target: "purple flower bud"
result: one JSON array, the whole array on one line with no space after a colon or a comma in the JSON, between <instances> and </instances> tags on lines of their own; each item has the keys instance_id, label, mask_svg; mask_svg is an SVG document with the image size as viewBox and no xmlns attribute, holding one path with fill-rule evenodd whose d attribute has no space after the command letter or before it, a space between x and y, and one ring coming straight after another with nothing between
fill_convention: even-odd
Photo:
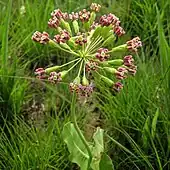
<instances>
[{"instance_id":1,"label":"purple flower bud","mask_svg":"<svg viewBox=\"0 0 170 170\"><path fill-rule=\"evenodd\" d=\"M49 35L48 33L44 32L42 33L37 31L33 34L32 39L33 41L38 42L42 44L47 44L49 41L50 40Z\"/></svg>"},{"instance_id":2,"label":"purple flower bud","mask_svg":"<svg viewBox=\"0 0 170 170\"><path fill-rule=\"evenodd\" d=\"M82 22L88 22L90 17L90 12L85 9L83 9L83 10L79 12L79 18L81 21Z\"/></svg>"},{"instance_id":3,"label":"purple flower bud","mask_svg":"<svg viewBox=\"0 0 170 170\"><path fill-rule=\"evenodd\" d=\"M63 42L61 43L66 43L66 40L67 42L70 38L70 34L65 30L63 30L63 32L62 30L60 34L54 36L54 41L59 44L59 43Z\"/></svg>"},{"instance_id":4,"label":"purple flower bud","mask_svg":"<svg viewBox=\"0 0 170 170\"><path fill-rule=\"evenodd\" d=\"M45 73L45 72L44 68L38 68L35 70L35 74L38 75L44 75Z\"/></svg>"},{"instance_id":5,"label":"purple flower bud","mask_svg":"<svg viewBox=\"0 0 170 170\"><path fill-rule=\"evenodd\" d=\"M39 68L35 70L35 72L36 78L41 79L46 79L47 77L45 74L45 72L44 68Z\"/></svg>"},{"instance_id":6,"label":"purple flower bud","mask_svg":"<svg viewBox=\"0 0 170 170\"><path fill-rule=\"evenodd\" d=\"M52 17L54 18L49 19L48 24L49 27L53 28L57 28L59 26L60 22L58 18L56 17Z\"/></svg>"},{"instance_id":7,"label":"purple flower bud","mask_svg":"<svg viewBox=\"0 0 170 170\"><path fill-rule=\"evenodd\" d=\"M101 16L100 19L99 23L103 26L108 26L112 24L113 25L119 26L120 23L119 18L118 18L113 14L109 13L111 14Z\"/></svg>"},{"instance_id":8,"label":"purple flower bud","mask_svg":"<svg viewBox=\"0 0 170 170\"><path fill-rule=\"evenodd\" d=\"M119 67L115 73L116 77L116 78L121 80L126 78L128 76L124 75L128 73L127 69L123 68L124 67Z\"/></svg>"},{"instance_id":9,"label":"purple flower bud","mask_svg":"<svg viewBox=\"0 0 170 170\"><path fill-rule=\"evenodd\" d=\"M62 81L61 75L60 71L59 73L55 72L51 72L50 74L50 78L49 76L48 80L53 83L57 83L61 81Z\"/></svg>"},{"instance_id":10,"label":"purple flower bud","mask_svg":"<svg viewBox=\"0 0 170 170\"><path fill-rule=\"evenodd\" d=\"M83 34L79 34L77 38L75 39L75 43L80 45L81 46L86 43L87 43L87 39L85 34L81 33Z\"/></svg>"},{"instance_id":11,"label":"purple flower bud","mask_svg":"<svg viewBox=\"0 0 170 170\"><path fill-rule=\"evenodd\" d=\"M112 87L115 92L119 92L123 87L123 84L121 82L117 82L113 84L113 87Z\"/></svg>"},{"instance_id":12,"label":"purple flower bud","mask_svg":"<svg viewBox=\"0 0 170 170\"><path fill-rule=\"evenodd\" d=\"M127 46L128 49L133 52L137 52L137 49L140 47L142 47L142 42L141 42L139 37L136 37L131 40L126 42Z\"/></svg>"},{"instance_id":13,"label":"purple flower bud","mask_svg":"<svg viewBox=\"0 0 170 170\"><path fill-rule=\"evenodd\" d=\"M92 71L96 71L97 69L98 63L92 60L89 60L86 64L85 68L86 66L86 71L89 72L92 70Z\"/></svg>"},{"instance_id":14,"label":"purple flower bud","mask_svg":"<svg viewBox=\"0 0 170 170\"><path fill-rule=\"evenodd\" d=\"M60 9L58 9L54 10L51 14L52 18L55 17L57 17L59 19L63 18L63 14Z\"/></svg>"},{"instance_id":15,"label":"purple flower bud","mask_svg":"<svg viewBox=\"0 0 170 170\"><path fill-rule=\"evenodd\" d=\"M91 84L86 86L79 84L78 88L79 87L78 93L80 96L89 97L92 93L94 89L94 86L91 82Z\"/></svg>"},{"instance_id":16,"label":"purple flower bud","mask_svg":"<svg viewBox=\"0 0 170 170\"><path fill-rule=\"evenodd\" d=\"M91 10L97 12L99 12L101 7L101 5L94 3L92 3L90 7Z\"/></svg>"},{"instance_id":17,"label":"purple flower bud","mask_svg":"<svg viewBox=\"0 0 170 170\"><path fill-rule=\"evenodd\" d=\"M98 49L98 50L96 54L96 59L97 57L100 61L104 61L107 60L110 56L111 55L107 54L108 50L107 48L102 48Z\"/></svg>"},{"instance_id":18,"label":"purple flower bud","mask_svg":"<svg viewBox=\"0 0 170 170\"><path fill-rule=\"evenodd\" d=\"M77 13L71 12L73 13L69 14L69 19L73 21L74 20L78 20L79 18L79 14Z\"/></svg>"},{"instance_id":19,"label":"purple flower bud","mask_svg":"<svg viewBox=\"0 0 170 170\"><path fill-rule=\"evenodd\" d=\"M125 34L125 32L123 28L119 26L114 26L113 29L114 33L118 36L120 37L121 36Z\"/></svg>"}]
</instances>

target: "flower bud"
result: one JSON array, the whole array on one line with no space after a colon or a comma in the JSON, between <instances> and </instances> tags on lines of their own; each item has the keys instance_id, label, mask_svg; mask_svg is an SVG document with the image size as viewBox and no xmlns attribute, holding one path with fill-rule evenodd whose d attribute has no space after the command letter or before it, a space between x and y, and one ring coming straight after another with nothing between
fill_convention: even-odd
<instances>
[{"instance_id":1,"label":"flower bud","mask_svg":"<svg viewBox=\"0 0 170 170\"><path fill-rule=\"evenodd\" d=\"M117 82L113 84L112 89L116 92L121 92L119 91L123 88L123 84L121 82Z\"/></svg>"},{"instance_id":2,"label":"flower bud","mask_svg":"<svg viewBox=\"0 0 170 170\"><path fill-rule=\"evenodd\" d=\"M112 60L108 61L108 64L116 66L119 66L123 64L123 60L121 59L114 59L116 60Z\"/></svg>"},{"instance_id":3,"label":"flower bud","mask_svg":"<svg viewBox=\"0 0 170 170\"><path fill-rule=\"evenodd\" d=\"M90 7L91 10L97 12L99 12L101 7L102 6L96 3L92 3Z\"/></svg>"},{"instance_id":4,"label":"flower bud","mask_svg":"<svg viewBox=\"0 0 170 170\"><path fill-rule=\"evenodd\" d=\"M72 33L69 23L67 22L63 19L59 20L61 21L61 24L64 29L68 31L71 36L72 34Z\"/></svg>"},{"instance_id":5,"label":"flower bud","mask_svg":"<svg viewBox=\"0 0 170 170\"><path fill-rule=\"evenodd\" d=\"M102 48L98 49L98 50L96 54L96 59L97 57L100 61L104 61L107 60L110 56L108 53L108 49L106 48Z\"/></svg>"},{"instance_id":6,"label":"flower bud","mask_svg":"<svg viewBox=\"0 0 170 170\"><path fill-rule=\"evenodd\" d=\"M109 73L114 74L118 71L114 68L108 67L103 67L103 69Z\"/></svg>"},{"instance_id":7,"label":"flower bud","mask_svg":"<svg viewBox=\"0 0 170 170\"><path fill-rule=\"evenodd\" d=\"M79 25L76 19L75 21L74 19L73 24L74 32L77 34L79 31Z\"/></svg>"},{"instance_id":8,"label":"flower bud","mask_svg":"<svg viewBox=\"0 0 170 170\"><path fill-rule=\"evenodd\" d=\"M100 79L110 87L112 87L114 83L112 80L102 75L101 74Z\"/></svg>"},{"instance_id":9,"label":"flower bud","mask_svg":"<svg viewBox=\"0 0 170 170\"><path fill-rule=\"evenodd\" d=\"M55 66L45 69L45 73L49 73L55 71L60 68L62 67L60 66Z\"/></svg>"},{"instance_id":10,"label":"flower bud","mask_svg":"<svg viewBox=\"0 0 170 170\"><path fill-rule=\"evenodd\" d=\"M124 44L113 48L112 49L110 52L125 52L127 49L127 44Z\"/></svg>"},{"instance_id":11,"label":"flower bud","mask_svg":"<svg viewBox=\"0 0 170 170\"><path fill-rule=\"evenodd\" d=\"M38 42L42 44L46 44L50 41L49 34L45 32L42 33L37 31L33 34L32 39L33 40L36 42Z\"/></svg>"},{"instance_id":12,"label":"flower bud","mask_svg":"<svg viewBox=\"0 0 170 170\"><path fill-rule=\"evenodd\" d=\"M90 17L90 12L85 9L83 9L83 10L79 12L79 17L82 23L83 22L88 22Z\"/></svg>"},{"instance_id":13,"label":"flower bud","mask_svg":"<svg viewBox=\"0 0 170 170\"><path fill-rule=\"evenodd\" d=\"M78 76L74 79L73 83L80 84L80 77Z\"/></svg>"},{"instance_id":14,"label":"flower bud","mask_svg":"<svg viewBox=\"0 0 170 170\"><path fill-rule=\"evenodd\" d=\"M133 52L137 52L137 49L140 47L142 47L142 42L141 42L139 37L134 37L136 38L131 39L133 40L127 41L126 45L127 43L127 49Z\"/></svg>"},{"instance_id":15,"label":"flower bud","mask_svg":"<svg viewBox=\"0 0 170 170\"><path fill-rule=\"evenodd\" d=\"M83 76L82 81L82 85L87 86L89 85L89 81L87 80L86 76Z\"/></svg>"}]
</instances>

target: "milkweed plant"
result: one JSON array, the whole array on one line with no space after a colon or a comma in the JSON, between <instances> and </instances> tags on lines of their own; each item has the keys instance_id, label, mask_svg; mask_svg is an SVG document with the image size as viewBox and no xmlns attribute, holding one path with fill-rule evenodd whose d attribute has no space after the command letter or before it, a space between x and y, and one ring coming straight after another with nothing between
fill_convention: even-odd
<instances>
[{"instance_id":1,"label":"milkweed plant","mask_svg":"<svg viewBox=\"0 0 170 170\"><path fill-rule=\"evenodd\" d=\"M122 80L127 78L136 74L137 68L134 62L134 59L131 54L136 53L142 45L140 38L136 37L116 47L114 41L125 34L125 32L118 17L111 13L98 17L97 13L100 11L101 5L94 3L92 3L89 10L85 9L78 12L66 13L68 12L63 12L59 9L54 10L51 14L51 17L48 22L48 27L55 29L56 33L52 38L47 32L40 32L36 31L32 36L32 40L44 45L50 45L70 54L72 59L67 63L46 68L37 68L35 72L37 79L47 80L52 83L56 84L64 80L65 77L69 75L72 70L75 69L77 74L73 80L69 84L69 88L73 95L72 110L74 119L73 123L68 123L64 126L63 133L63 137L68 147L70 154L70 160L78 165L83 170L101 170L108 169L106 170L114 169L110 158L104 153L103 136L103 129L97 127L97 131L94 133L92 142L87 142L77 124L75 116L75 107L76 95L80 96L89 97L94 90L95 84L95 79L101 81L111 90L117 93L123 88ZM117 52L129 52L129 55L114 59L111 55Z\"/></svg>"}]
</instances>

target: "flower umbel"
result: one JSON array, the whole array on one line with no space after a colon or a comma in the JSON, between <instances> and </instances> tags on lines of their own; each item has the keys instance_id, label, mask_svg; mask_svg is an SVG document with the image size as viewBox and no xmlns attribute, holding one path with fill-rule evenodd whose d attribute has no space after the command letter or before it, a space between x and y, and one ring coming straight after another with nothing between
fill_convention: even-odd
<instances>
[{"instance_id":1,"label":"flower umbel","mask_svg":"<svg viewBox=\"0 0 170 170\"><path fill-rule=\"evenodd\" d=\"M32 35L32 40L41 44L48 44L53 46L68 53L69 53L69 62L59 66L55 66L44 69L42 68L35 69L35 73L38 79L46 79L55 84L63 80L70 72L73 68L78 68L77 75L75 79L70 83L69 82L69 87L71 92L75 91L78 95L87 97L91 95L94 90L94 85L92 82L91 78L94 77L94 82L96 78L97 79L103 82L109 88L115 92L119 92L123 87L122 80L126 78L130 75L135 75L137 70L137 65L136 67L132 55L127 55L122 59L113 58L112 54L116 52L137 52L142 45L140 38L136 37L128 41L124 44L115 47L114 41L119 37L125 34L124 29L120 25L120 19L111 13L101 16L98 21L96 18L96 12L99 12L101 7L100 4L92 3L90 7L91 11L84 9L82 11L72 12L71 13L63 12L59 9L54 10L51 14L51 17L48 22L48 26L57 30L57 34L51 39L48 33L44 32L42 33L37 31Z\"/></svg>"}]
</instances>

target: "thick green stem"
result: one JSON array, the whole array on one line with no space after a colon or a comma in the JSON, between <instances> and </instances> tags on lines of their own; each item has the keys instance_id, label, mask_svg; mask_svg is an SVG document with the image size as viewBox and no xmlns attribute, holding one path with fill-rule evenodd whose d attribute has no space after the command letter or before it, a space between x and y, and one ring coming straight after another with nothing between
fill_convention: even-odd
<instances>
[{"instance_id":1,"label":"thick green stem","mask_svg":"<svg viewBox=\"0 0 170 170\"><path fill-rule=\"evenodd\" d=\"M82 133L77 123L75 111L76 105L75 107L76 100L76 96L75 91L73 94L71 106L71 114L72 112L74 126L81 140L85 146L87 150L89 156L88 165L88 169L86 170L90 169L90 165L92 161L92 154L89 146L88 143Z\"/></svg>"}]
</instances>

